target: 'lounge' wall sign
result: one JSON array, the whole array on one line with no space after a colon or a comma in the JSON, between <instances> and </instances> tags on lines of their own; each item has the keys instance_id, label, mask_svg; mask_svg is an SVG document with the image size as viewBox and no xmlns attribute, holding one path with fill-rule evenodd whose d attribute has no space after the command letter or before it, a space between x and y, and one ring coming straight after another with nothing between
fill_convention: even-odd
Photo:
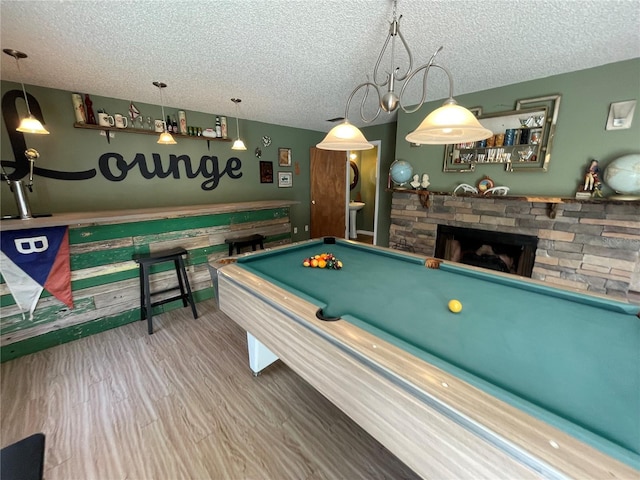
<instances>
[{"instance_id":1,"label":"'lounge' wall sign","mask_svg":"<svg viewBox=\"0 0 640 480\"><path fill-rule=\"evenodd\" d=\"M110 152L101 155L98 161L98 168L77 172L58 171L34 166L34 175L62 180L85 180L96 177L98 170L105 179L116 182L125 180L130 171L137 169L144 179L165 178L181 179L181 163L183 166L184 176L189 179L200 177L204 178L201 188L206 191L215 189L225 174L232 179L242 178L242 161L236 157L229 158L221 171L218 157L206 155L201 157L198 164L194 166L189 155L169 155L168 165L163 165L160 153L152 153L149 161L143 153L137 153L129 163L120 153ZM11 90L2 97L2 110L15 160L2 160L2 166L14 169L8 176L10 180L20 180L29 173L29 163L24 154L27 148L24 134L15 130L19 124L19 117L15 103L18 98L22 98L23 94L20 90ZM39 103L32 95L27 93L32 114L45 124Z\"/></svg>"}]
</instances>

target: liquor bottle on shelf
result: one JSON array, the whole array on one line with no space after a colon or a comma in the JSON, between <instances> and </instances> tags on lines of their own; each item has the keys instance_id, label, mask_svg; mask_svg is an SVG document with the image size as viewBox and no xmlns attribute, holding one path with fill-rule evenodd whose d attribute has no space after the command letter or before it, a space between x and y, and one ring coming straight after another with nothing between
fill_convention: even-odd
<instances>
[{"instance_id":1,"label":"liquor bottle on shelf","mask_svg":"<svg viewBox=\"0 0 640 480\"><path fill-rule=\"evenodd\" d=\"M226 116L222 116L221 119L221 128L222 138L226 139L228 135L227 128L227 120Z\"/></svg>"},{"instance_id":2,"label":"liquor bottle on shelf","mask_svg":"<svg viewBox=\"0 0 640 480\"><path fill-rule=\"evenodd\" d=\"M219 138L223 137L222 136L221 126L220 117L217 116L215 122L216 137Z\"/></svg>"},{"instance_id":3,"label":"liquor bottle on shelf","mask_svg":"<svg viewBox=\"0 0 640 480\"><path fill-rule=\"evenodd\" d=\"M175 114L173 117L172 126L172 130L175 134L179 133L179 129L177 121Z\"/></svg>"},{"instance_id":4,"label":"liquor bottle on shelf","mask_svg":"<svg viewBox=\"0 0 640 480\"><path fill-rule=\"evenodd\" d=\"M170 133L172 132L172 125L171 120L169 115L168 114L166 119L165 126L165 130Z\"/></svg>"}]
</instances>

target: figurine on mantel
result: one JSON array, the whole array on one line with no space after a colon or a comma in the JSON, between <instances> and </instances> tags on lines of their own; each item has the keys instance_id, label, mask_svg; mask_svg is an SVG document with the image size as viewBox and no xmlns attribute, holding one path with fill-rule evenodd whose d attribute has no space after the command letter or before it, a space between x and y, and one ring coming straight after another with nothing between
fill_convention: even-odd
<instances>
[{"instance_id":1,"label":"figurine on mantel","mask_svg":"<svg viewBox=\"0 0 640 480\"><path fill-rule=\"evenodd\" d=\"M416 175L413 175L413 179L410 183L411 187L415 190L419 189L421 185L421 183L419 179L419 175L418 174L414 174Z\"/></svg>"},{"instance_id":2,"label":"figurine on mantel","mask_svg":"<svg viewBox=\"0 0 640 480\"><path fill-rule=\"evenodd\" d=\"M585 172L584 183L580 185L576 194L576 198L602 197L602 185L599 176L600 171L598 161L594 159L590 161L590 162Z\"/></svg>"},{"instance_id":3,"label":"figurine on mantel","mask_svg":"<svg viewBox=\"0 0 640 480\"><path fill-rule=\"evenodd\" d=\"M430 184L429 179L429 175L425 173L424 175L423 173L422 180L420 185L423 189L427 189Z\"/></svg>"}]
</instances>

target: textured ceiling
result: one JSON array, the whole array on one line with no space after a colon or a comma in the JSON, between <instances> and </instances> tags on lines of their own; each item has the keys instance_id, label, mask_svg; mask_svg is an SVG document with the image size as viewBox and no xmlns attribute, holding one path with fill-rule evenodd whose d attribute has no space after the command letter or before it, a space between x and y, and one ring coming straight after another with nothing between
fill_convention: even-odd
<instances>
[{"instance_id":1,"label":"textured ceiling","mask_svg":"<svg viewBox=\"0 0 640 480\"><path fill-rule=\"evenodd\" d=\"M333 126L325 120L344 115L346 101L353 88L370 76L389 29L393 6L392 0L228 0L206 1L0 1L1 48L14 48L30 55L20 65L24 82L29 84L159 105L158 90L151 83L155 80L166 82L165 103L171 107L236 116L231 97L242 98L240 118L323 131ZM441 0L398 0L397 11L402 15L401 30L413 52L414 64L422 65L441 44L445 47L437 59L453 73L455 95L601 65L640 56L640 2L636 0ZM446 77L435 71L429 77L428 101L447 97ZM2 54L2 80L20 81L13 58ZM419 81L411 84L405 104L418 103ZM358 113L358 103L355 99L348 116L351 122L362 126ZM385 114L374 123L386 123L395 117Z\"/></svg>"}]
</instances>

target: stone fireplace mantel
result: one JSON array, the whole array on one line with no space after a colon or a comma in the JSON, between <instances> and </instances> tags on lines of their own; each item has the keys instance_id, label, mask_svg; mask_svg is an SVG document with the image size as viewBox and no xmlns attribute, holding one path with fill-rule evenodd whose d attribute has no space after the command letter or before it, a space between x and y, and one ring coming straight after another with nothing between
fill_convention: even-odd
<instances>
[{"instance_id":1,"label":"stone fireplace mantel","mask_svg":"<svg viewBox=\"0 0 640 480\"><path fill-rule=\"evenodd\" d=\"M532 278L562 287L620 298L640 304L640 202L585 201L552 197L469 197L429 192L426 203L427 192L394 191L391 212L390 247L407 249L429 256L434 256L438 224L517 234L537 236L539 240L532 274Z\"/></svg>"}]
</instances>

